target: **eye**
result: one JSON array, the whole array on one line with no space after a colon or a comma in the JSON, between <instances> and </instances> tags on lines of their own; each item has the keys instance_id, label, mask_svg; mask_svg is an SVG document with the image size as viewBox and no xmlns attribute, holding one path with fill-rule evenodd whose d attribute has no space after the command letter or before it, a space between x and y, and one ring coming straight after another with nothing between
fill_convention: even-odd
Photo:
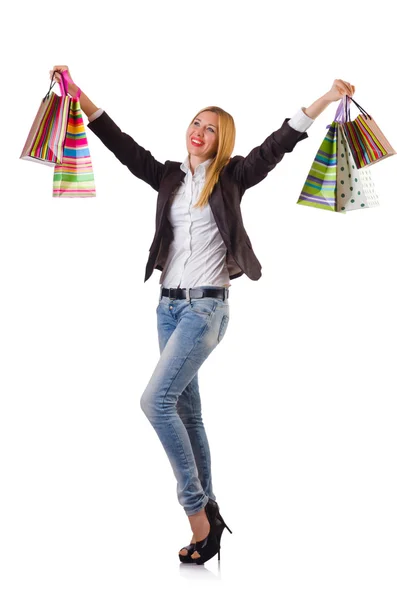
<instances>
[{"instance_id":1,"label":"eye","mask_svg":"<svg viewBox=\"0 0 397 600\"><path fill-rule=\"evenodd\" d=\"M214 129L211 127L207 128L209 129L214 133L215 133ZM195 120L194 125L198 124L199 125L201 124L197 121L196 122Z\"/></svg>"}]
</instances>

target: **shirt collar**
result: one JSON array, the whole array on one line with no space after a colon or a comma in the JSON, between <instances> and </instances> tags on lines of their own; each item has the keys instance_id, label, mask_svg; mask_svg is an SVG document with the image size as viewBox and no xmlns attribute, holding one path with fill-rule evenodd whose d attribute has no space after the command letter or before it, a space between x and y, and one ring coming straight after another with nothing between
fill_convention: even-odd
<instances>
[{"instance_id":1,"label":"shirt collar","mask_svg":"<svg viewBox=\"0 0 397 600\"><path fill-rule=\"evenodd\" d=\"M212 162L215 158L210 158L205 161L204 162L199 164L195 169L193 177L199 179L205 178L206 172L208 167ZM190 166L189 155L187 155L183 163L181 164L180 168L186 173L190 170Z\"/></svg>"}]
</instances>

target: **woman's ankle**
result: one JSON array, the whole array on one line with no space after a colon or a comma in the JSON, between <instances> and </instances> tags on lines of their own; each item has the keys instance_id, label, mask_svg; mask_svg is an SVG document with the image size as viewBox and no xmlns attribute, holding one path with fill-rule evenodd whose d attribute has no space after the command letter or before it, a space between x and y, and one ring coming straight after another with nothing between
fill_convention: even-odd
<instances>
[{"instance_id":1,"label":"woman's ankle","mask_svg":"<svg viewBox=\"0 0 397 600\"><path fill-rule=\"evenodd\" d=\"M196 541L204 539L208 534L210 528L210 524L208 518L206 514L205 509L202 510L195 514L188 517L190 522L191 529Z\"/></svg>"}]
</instances>

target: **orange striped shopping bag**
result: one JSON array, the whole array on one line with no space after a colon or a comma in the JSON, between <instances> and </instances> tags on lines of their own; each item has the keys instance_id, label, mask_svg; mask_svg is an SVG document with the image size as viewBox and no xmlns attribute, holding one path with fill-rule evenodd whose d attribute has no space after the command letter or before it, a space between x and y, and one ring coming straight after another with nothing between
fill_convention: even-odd
<instances>
[{"instance_id":1,"label":"orange striped shopping bag","mask_svg":"<svg viewBox=\"0 0 397 600\"><path fill-rule=\"evenodd\" d=\"M352 122L350 118L350 105L349 108L349 115L342 127L352 154L356 168L359 169L375 163L395 154L397 154L386 138L375 121L352 97L348 97L359 108L360 114Z\"/></svg>"},{"instance_id":2,"label":"orange striped shopping bag","mask_svg":"<svg viewBox=\"0 0 397 600\"><path fill-rule=\"evenodd\" d=\"M81 92L79 87L76 96L71 99L62 161L61 164L56 164L54 169L53 186L53 197L95 197L96 193L92 163L79 100ZM61 87L62 94L67 86ZM62 72L60 77L63 79Z\"/></svg>"},{"instance_id":3,"label":"orange striped shopping bag","mask_svg":"<svg viewBox=\"0 0 397 600\"><path fill-rule=\"evenodd\" d=\"M65 94L59 96L51 91L56 82L51 80L50 87L46 95L41 101L21 154L20 158L53 167L55 164L59 164L62 160L71 98Z\"/></svg>"}]
</instances>

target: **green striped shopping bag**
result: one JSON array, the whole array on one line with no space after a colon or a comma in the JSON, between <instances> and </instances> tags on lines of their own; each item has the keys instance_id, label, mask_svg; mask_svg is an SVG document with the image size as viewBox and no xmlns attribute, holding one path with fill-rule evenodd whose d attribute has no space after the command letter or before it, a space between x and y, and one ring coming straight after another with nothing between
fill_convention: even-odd
<instances>
[{"instance_id":1,"label":"green striped shopping bag","mask_svg":"<svg viewBox=\"0 0 397 600\"><path fill-rule=\"evenodd\" d=\"M340 212L337 200L338 146L340 142L340 135L339 126L346 122L348 113L347 108L348 99L344 95L338 106L333 122L329 125L327 125L328 131L316 155L299 197L297 203L335 212Z\"/></svg>"},{"instance_id":2,"label":"green striped shopping bag","mask_svg":"<svg viewBox=\"0 0 397 600\"><path fill-rule=\"evenodd\" d=\"M328 131L315 157L297 202L299 204L305 205L332 211L336 211L336 179L337 157L337 139L338 131L335 119L328 127Z\"/></svg>"},{"instance_id":3,"label":"green striped shopping bag","mask_svg":"<svg viewBox=\"0 0 397 600\"><path fill-rule=\"evenodd\" d=\"M71 99L65 141L63 151L63 156L61 164L56 164L54 169L53 186L53 197L95 197L96 193L92 163L79 100L81 92L79 87L76 96ZM67 88L61 86L62 93ZM61 80L64 77L61 71Z\"/></svg>"}]
</instances>

